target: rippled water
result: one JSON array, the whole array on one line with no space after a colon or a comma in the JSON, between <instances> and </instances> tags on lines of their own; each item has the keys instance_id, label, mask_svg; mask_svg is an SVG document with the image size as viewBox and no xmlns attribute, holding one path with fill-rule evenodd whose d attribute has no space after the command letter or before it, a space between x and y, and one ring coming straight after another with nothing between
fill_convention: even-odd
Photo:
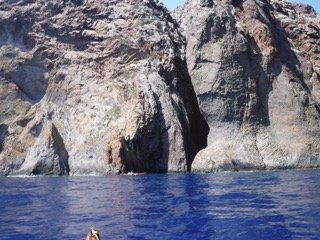
<instances>
[{"instance_id":1,"label":"rippled water","mask_svg":"<svg viewBox=\"0 0 320 240\"><path fill-rule=\"evenodd\" d=\"M0 178L0 238L5 240L14 239L84 239L89 227L94 226L100 231L102 240L107 239L179 239L183 240L196 239L269 239L320 239L320 170L307 170L303 171L286 171L243 173L195 174L177 174L134 176L80 177L67 178L63 177L46 178L42 177L28 178Z\"/></svg>"}]
</instances>

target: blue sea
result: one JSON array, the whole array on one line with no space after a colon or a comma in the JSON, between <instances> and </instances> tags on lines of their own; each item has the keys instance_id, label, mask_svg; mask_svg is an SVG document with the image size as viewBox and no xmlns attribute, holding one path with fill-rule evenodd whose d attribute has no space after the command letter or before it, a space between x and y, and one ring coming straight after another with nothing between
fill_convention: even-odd
<instances>
[{"instance_id":1,"label":"blue sea","mask_svg":"<svg viewBox=\"0 0 320 240\"><path fill-rule=\"evenodd\" d=\"M159 239L182 240L199 239L228 240L233 239L258 240L291 239L316 240L320 239L320 170L290 170L286 171L250 172L206 174L150 174L142 176L69 177L40 177L18 178L0 178L0 240L65 239L84 239L92 225L99 231L102 240L141 239Z\"/></svg>"}]
</instances>

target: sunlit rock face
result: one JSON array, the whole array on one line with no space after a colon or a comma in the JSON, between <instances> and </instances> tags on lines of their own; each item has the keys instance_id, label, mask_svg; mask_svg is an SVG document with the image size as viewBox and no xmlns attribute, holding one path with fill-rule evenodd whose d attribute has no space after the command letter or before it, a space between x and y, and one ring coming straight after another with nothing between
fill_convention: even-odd
<instances>
[{"instance_id":1,"label":"sunlit rock face","mask_svg":"<svg viewBox=\"0 0 320 240\"><path fill-rule=\"evenodd\" d=\"M155 0L0 0L0 175L97 175L133 172L210 172L230 170L301 168L320 167L320 29L320 18L311 7L279 0L191 0L172 13Z\"/></svg>"},{"instance_id":2,"label":"sunlit rock face","mask_svg":"<svg viewBox=\"0 0 320 240\"><path fill-rule=\"evenodd\" d=\"M170 171L185 172L190 169L192 160L198 151L206 146L208 128L199 110L196 97L188 73L184 53L185 42L176 23L164 7L152 1L134 0L113 1L109 0L64 1L50 0L37 1L33 0L24 1L0 0L0 161L0 174L55 175L109 174L132 171L137 172L166 172Z\"/></svg>"},{"instance_id":3,"label":"sunlit rock face","mask_svg":"<svg viewBox=\"0 0 320 240\"><path fill-rule=\"evenodd\" d=\"M207 172L227 170L290 168L320 167L320 123L319 86L320 82L319 65L320 42L319 17L312 8L304 5L291 4L283 1L225 0L221 1L205 0L189 0L185 5L177 10L174 14L182 29L186 38L186 55L189 73L199 102L200 109L210 128L207 147L198 153L192 165L192 171L202 171Z\"/></svg>"}]
</instances>

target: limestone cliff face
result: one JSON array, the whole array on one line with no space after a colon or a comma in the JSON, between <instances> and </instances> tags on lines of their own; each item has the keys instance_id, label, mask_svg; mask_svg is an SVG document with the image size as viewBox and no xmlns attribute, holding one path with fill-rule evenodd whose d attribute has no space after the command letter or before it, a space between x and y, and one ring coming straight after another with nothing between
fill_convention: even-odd
<instances>
[{"instance_id":1,"label":"limestone cliff face","mask_svg":"<svg viewBox=\"0 0 320 240\"><path fill-rule=\"evenodd\" d=\"M175 14L185 34L187 43L186 54L188 68L199 102L200 109L209 125L208 147L198 153L192 165L192 170L209 172L223 170L259 169L320 167L320 122L319 85L320 81L319 66L319 43L320 39L319 22L320 18L311 7L288 3L284 1L227 0L218 1L208 0L189 0L183 7L177 10Z\"/></svg>"},{"instance_id":2,"label":"limestone cliff face","mask_svg":"<svg viewBox=\"0 0 320 240\"><path fill-rule=\"evenodd\" d=\"M49 0L37 1L33 0L15 1L0 0L0 7L0 144L0 174L67 175L120 173L129 171L142 172L164 172L171 171L186 172L191 166L191 162L198 151L206 145L207 125L200 113L188 72L184 56L184 39L178 30L176 23L164 7L152 1L136 0L85 0Z\"/></svg>"},{"instance_id":3,"label":"limestone cliff face","mask_svg":"<svg viewBox=\"0 0 320 240\"><path fill-rule=\"evenodd\" d=\"M197 171L208 172L226 170L320 167L320 32L319 28L320 18L310 7L279 0L190 0L172 15L160 4L152 0L30 0L18 1L0 0L0 175L22 174L35 175L68 175L121 173L130 171L139 172Z\"/></svg>"}]
</instances>

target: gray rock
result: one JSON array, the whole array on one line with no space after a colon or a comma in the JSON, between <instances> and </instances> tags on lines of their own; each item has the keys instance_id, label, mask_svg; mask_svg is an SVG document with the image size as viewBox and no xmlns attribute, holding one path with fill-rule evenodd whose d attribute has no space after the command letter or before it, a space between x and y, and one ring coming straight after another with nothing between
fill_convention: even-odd
<instances>
[{"instance_id":1,"label":"gray rock","mask_svg":"<svg viewBox=\"0 0 320 240\"><path fill-rule=\"evenodd\" d=\"M249 0L241 1L217 1L209 6L202 1L190 0L173 14L183 29L187 42L186 54L189 72L198 98L200 109L209 125L208 147L198 153L192 165L192 171L210 172L224 170L268 169L320 167L320 141L319 120L320 114L317 84L319 77L316 72L317 58L314 52L303 53L304 44L308 39L309 49L319 49L319 41L311 41L306 32L299 40L293 36L292 40L287 38L287 33L282 26L286 27L289 32L293 25L306 26L310 25L315 26L320 17L313 11L295 12L295 5L282 1L265 2ZM288 14L284 11L291 11L286 4L292 8L294 13ZM292 48L291 40L296 44Z\"/></svg>"},{"instance_id":2,"label":"gray rock","mask_svg":"<svg viewBox=\"0 0 320 240\"><path fill-rule=\"evenodd\" d=\"M45 122L40 134L35 143L28 151L25 160L22 165L19 169L15 174L35 175L69 175L69 172L68 153L65 148L63 141L56 127L49 121Z\"/></svg>"},{"instance_id":3,"label":"gray rock","mask_svg":"<svg viewBox=\"0 0 320 240\"><path fill-rule=\"evenodd\" d=\"M100 2L95 0L81 1L65 1L48 0L44 1L0 1L0 82L1 86L0 122L9 129L9 137L1 137L3 149L0 154L0 165L7 169L1 173L5 175L13 173L69 175L98 174L108 174L132 171L139 172L166 172L170 171L185 172L190 169L192 160L199 150L206 146L207 125L200 113L196 98L187 69L184 52L185 40L179 31L177 24L163 6L152 1L133 0ZM11 159L21 158L23 163L10 170ZM54 137L54 132L59 133L59 145L49 144ZM48 124L54 126L54 131Z\"/></svg>"},{"instance_id":4,"label":"gray rock","mask_svg":"<svg viewBox=\"0 0 320 240\"><path fill-rule=\"evenodd\" d=\"M320 73L319 48L320 44L319 15L310 7L281 0L262 1L246 0L190 0L171 15L163 5L151 0L133 0L113 1L83 0L61 1L54 0L26 1L0 0L0 175L22 174L47 175L70 175L113 174L129 172L183 172L192 171L209 172L230 170L271 169L320 167Z\"/></svg>"}]
</instances>

